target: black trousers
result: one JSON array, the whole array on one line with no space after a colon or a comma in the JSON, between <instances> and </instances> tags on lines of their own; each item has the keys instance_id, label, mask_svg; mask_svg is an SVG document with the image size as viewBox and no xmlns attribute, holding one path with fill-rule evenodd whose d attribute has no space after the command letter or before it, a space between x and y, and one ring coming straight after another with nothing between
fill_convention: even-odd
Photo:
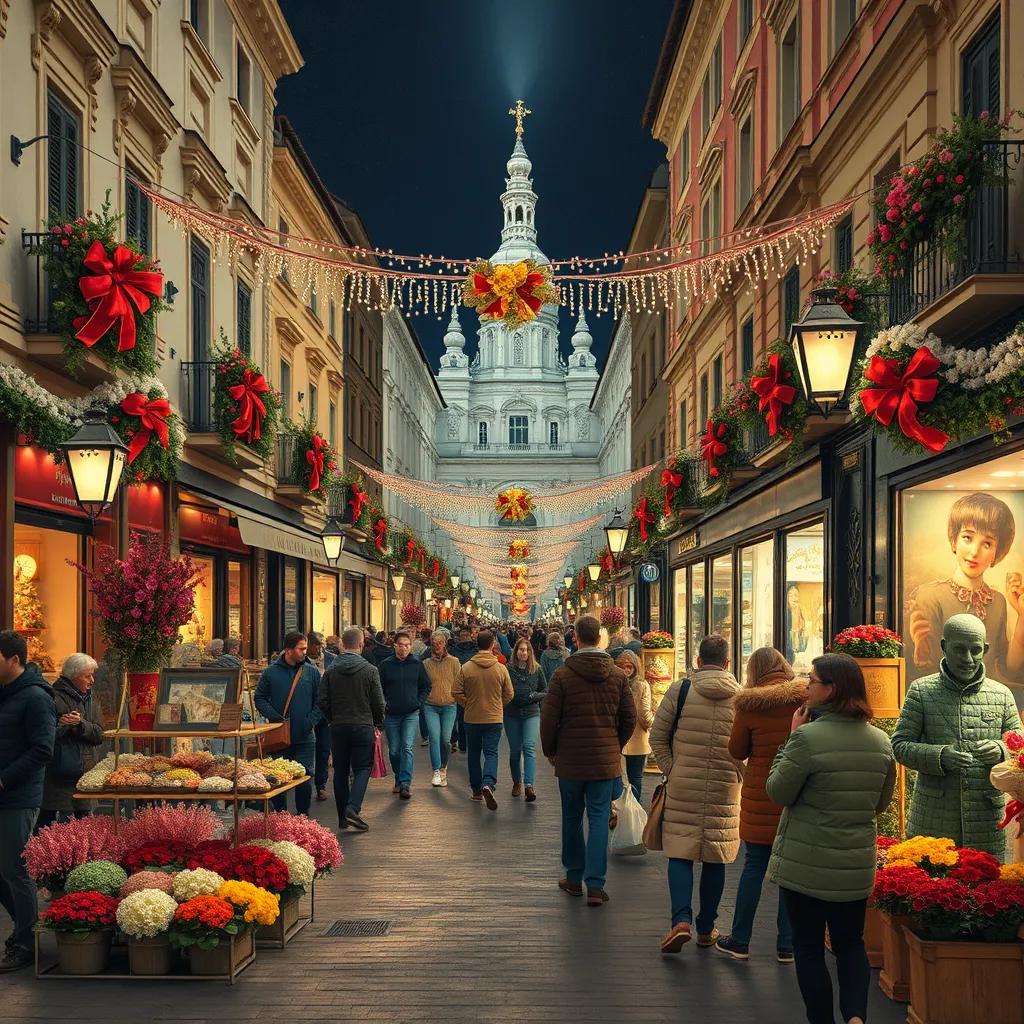
<instances>
[{"instance_id":1,"label":"black trousers","mask_svg":"<svg viewBox=\"0 0 1024 1024\"><path fill-rule=\"evenodd\" d=\"M868 997L871 974L863 939L866 899L847 902L830 902L782 887L782 893L792 926L795 965L799 987L804 1001L809 1024L835 1024L832 982L826 965L824 943L826 925L829 931L831 946L836 959L840 1010L843 1022L857 1016L866 1021Z\"/></svg>"},{"instance_id":2,"label":"black trousers","mask_svg":"<svg viewBox=\"0 0 1024 1024\"><path fill-rule=\"evenodd\" d=\"M372 769L375 745L375 732L373 726L351 725L331 725L331 743L334 771L334 792L340 825L345 823L347 811L360 812Z\"/></svg>"}]
</instances>

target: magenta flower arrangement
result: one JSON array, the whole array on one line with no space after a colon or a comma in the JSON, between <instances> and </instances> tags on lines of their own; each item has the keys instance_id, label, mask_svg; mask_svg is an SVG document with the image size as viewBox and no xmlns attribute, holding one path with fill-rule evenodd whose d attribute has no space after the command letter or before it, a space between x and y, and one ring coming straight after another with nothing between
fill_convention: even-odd
<instances>
[{"instance_id":1,"label":"magenta flower arrangement","mask_svg":"<svg viewBox=\"0 0 1024 1024\"><path fill-rule=\"evenodd\" d=\"M62 890L68 873L74 868L87 862L101 860L119 862L125 848L122 836L115 834L113 819L105 815L93 815L87 817L53 824L43 828L26 842L23 854L28 873L38 884L52 892Z\"/></svg>"},{"instance_id":2,"label":"magenta flower arrangement","mask_svg":"<svg viewBox=\"0 0 1024 1024\"><path fill-rule=\"evenodd\" d=\"M148 842L157 842L177 844L190 849L214 838L221 826L220 820L208 806L198 803L177 804L165 804L138 809L132 818L121 824L120 834L125 850L133 850Z\"/></svg>"},{"instance_id":3,"label":"magenta flower arrangement","mask_svg":"<svg viewBox=\"0 0 1024 1024\"><path fill-rule=\"evenodd\" d=\"M120 656L127 671L155 671L169 662L171 650L178 638L178 630L190 620L194 610L194 590L199 582L198 571L187 555L172 559L168 546L155 536L134 533L125 559L117 559L113 549L105 545L99 547L94 570L73 562L87 579L105 639Z\"/></svg>"}]
</instances>

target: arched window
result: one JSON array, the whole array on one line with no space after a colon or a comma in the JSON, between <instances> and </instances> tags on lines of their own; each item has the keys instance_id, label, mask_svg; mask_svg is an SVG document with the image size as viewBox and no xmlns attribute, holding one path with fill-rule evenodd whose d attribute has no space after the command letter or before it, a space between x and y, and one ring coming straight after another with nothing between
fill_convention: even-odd
<instances>
[{"instance_id":1,"label":"arched window","mask_svg":"<svg viewBox=\"0 0 1024 1024\"><path fill-rule=\"evenodd\" d=\"M509 428L509 445L527 445L529 441L528 416L524 415L511 415L508 420Z\"/></svg>"},{"instance_id":2,"label":"arched window","mask_svg":"<svg viewBox=\"0 0 1024 1024\"><path fill-rule=\"evenodd\" d=\"M523 206L516 206L516 215L515 219L518 224L523 222Z\"/></svg>"},{"instance_id":3,"label":"arched window","mask_svg":"<svg viewBox=\"0 0 1024 1024\"><path fill-rule=\"evenodd\" d=\"M528 224L532 224L532 211L528 209L526 215L526 220Z\"/></svg>"},{"instance_id":4,"label":"arched window","mask_svg":"<svg viewBox=\"0 0 1024 1024\"><path fill-rule=\"evenodd\" d=\"M486 446L488 443L488 423L483 421L478 424L478 444Z\"/></svg>"},{"instance_id":5,"label":"arched window","mask_svg":"<svg viewBox=\"0 0 1024 1024\"><path fill-rule=\"evenodd\" d=\"M559 444L559 423L554 421L550 423L549 430L549 440L551 445L556 446Z\"/></svg>"}]
</instances>

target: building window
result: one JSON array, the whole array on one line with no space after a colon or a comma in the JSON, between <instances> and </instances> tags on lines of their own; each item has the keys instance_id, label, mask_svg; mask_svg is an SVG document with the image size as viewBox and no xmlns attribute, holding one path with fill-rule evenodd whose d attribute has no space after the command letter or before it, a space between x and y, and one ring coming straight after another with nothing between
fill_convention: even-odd
<instances>
[{"instance_id":1,"label":"building window","mask_svg":"<svg viewBox=\"0 0 1024 1024\"><path fill-rule=\"evenodd\" d=\"M709 417L709 396L708 375L705 373L700 376L699 393L699 409L700 415L698 427L702 431Z\"/></svg>"},{"instance_id":2,"label":"building window","mask_svg":"<svg viewBox=\"0 0 1024 1024\"><path fill-rule=\"evenodd\" d=\"M721 104L722 94L722 40L720 36L712 53L711 60L705 73L702 92L702 137L706 137Z\"/></svg>"},{"instance_id":3,"label":"building window","mask_svg":"<svg viewBox=\"0 0 1024 1024\"><path fill-rule=\"evenodd\" d=\"M278 231L279 237L278 244L283 247L287 247L289 227L288 223L284 218L279 218ZM280 278L286 282L290 282L286 263L281 265Z\"/></svg>"},{"instance_id":4,"label":"building window","mask_svg":"<svg viewBox=\"0 0 1024 1024\"><path fill-rule=\"evenodd\" d=\"M850 269L853 263L853 231L852 216L848 216L836 227L835 242L835 268L837 273L841 274Z\"/></svg>"},{"instance_id":5,"label":"building window","mask_svg":"<svg viewBox=\"0 0 1024 1024\"><path fill-rule=\"evenodd\" d=\"M753 27L754 11L754 0L739 0L739 49L743 49L742 48Z\"/></svg>"},{"instance_id":6,"label":"building window","mask_svg":"<svg viewBox=\"0 0 1024 1024\"><path fill-rule=\"evenodd\" d=\"M137 179L142 176L130 165L126 165L125 222L126 236L137 243L140 252L147 255L151 253L150 227L151 215L151 206L149 198L139 187Z\"/></svg>"},{"instance_id":7,"label":"building window","mask_svg":"<svg viewBox=\"0 0 1024 1024\"><path fill-rule=\"evenodd\" d=\"M335 301L332 297L329 301L328 314L328 333L331 338L336 338L336 305Z\"/></svg>"},{"instance_id":8,"label":"building window","mask_svg":"<svg viewBox=\"0 0 1024 1024\"><path fill-rule=\"evenodd\" d=\"M524 445L529 444L528 417L521 415L514 415L509 417L509 445Z\"/></svg>"},{"instance_id":9,"label":"building window","mask_svg":"<svg viewBox=\"0 0 1024 1024\"><path fill-rule=\"evenodd\" d=\"M328 417L328 439L332 447L337 448L336 427L337 410L335 401L329 402Z\"/></svg>"},{"instance_id":10,"label":"building window","mask_svg":"<svg viewBox=\"0 0 1024 1024\"><path fill-rule=\"evenodd\" d=\"M754 325L753 316L749 316L743 323L741 329L740 357L741 371L741 378L749 375L753 369L754 363Z\"/></svg>"},{"instance_id":11,"label":"building window","mask_svg":"<svg viewBox=\"0 0 1024 1024\"><path fill-rule=\"evenodd\" d=\"M641 356L639 370L638 393L641 400L647 395L647 355L645 351Z\"/></svg>"},{"instance_id":12,"label":"building window","mask_svg":"<svg viewBox=\"0 0 1024 1024\"><path fill-rule=\"evenodd\" d=\"M716 252L721 246L721 180L717 179L708 191L708 195L702 207L702 249L704 254Z\"/></svg>"},{"instance_id":13,"label":"building window","mask_svg":"<svg viewBox=\"0 0 1024 1024\"><path fill-rule=\"evenodd\" d=\"M834 0L833 21L833 53L837 50L849 34L857 20L857 14L858 0Z\"/></svg>"},{"instance_id":14,"label":"building window","mask_svg":"<svg viewBox=\"0 0 1024 1024\"><path fill-rule=\"evenodd\" d=\"M239 279L236 286L236 295L237 343L240 350L247 356L251 355L251 320L252 292L248 285Z\"/></svg>"},{"instance_id":15,"label":"building window","mask_svg":"<svg viewBox=\"0 0 1024 1024\"><path fill-rule=\"evenodd\" d=\"M712 366L712 383L714 407L716 411L721 407L723 396L723 356L720 354L714 358Z\"/></svg>"},{"instance_id":16,"label":"building window","mask_svg":"<svg viewBox=\"0 0 1024 1024\"><path fill-rule=\"evenodd\" d=\"M784 539L784 550L783 653L794 669L803 672L809 671L812 659L823 653L825 630L825 585L824 530L821 521L788 532Z\"/></svg>"},{"instance_id":17,"label":"building window","mask_svg":"<svg viewBox=\"0 0 1024 1024\"><path fill-rule=\"evenodd\" d=\"M210 27L209 20L209 0L190 0L189 11L189 21L197 36L208 46L210 37L209 32Z\"/></svg>"},{"instance_id":18,"label":"building window","mask_svg":"<svg viewBox=\"0 0 1024 1024\"><path fill-rule=\"evenodd\" d=\"M679 434L678 432L679 442L678 447L685 450L688 440L688 416L687 401L684 399L679 402Z\"/></svg>"},{"instance_id":19,"label":"building window","mask_svg":"<svg viewBox=\"0 0 1024 1024\"><path fill-rule=\"evenodd\" d=\"M995 118L1000 112L1000 14L998 10L965 50L962 59L962 84L961 111L964 116L977 118L985 109Z\"/></svg>"},{"instance_id":20,"label":"building window","mask_svg":"<svg viewBox=\"0 0 1024 1024\"><path fill-rule=\"evenodd\" d=\"M316 423L318 415L318 390L317 385L310 383L309 388L309 417L311 423Z\"/></svg>"},{"instance_id":21,"label":"building window","mask_svg":"<svg viewBox=\"0 0 1024 1024\"><path fill-rule=\"evenodd\" d=\"M557 446L559 443L559 424L556 422L551 422L549 426L549 441L552 446Z\"/></svg>"},{"instance_id":22,"label":"building window","mask_svg":"<svg viewBox=\"0 0 1024 1024\"><path fill-rule=\"evenodd\" d=\"M790 23L781 39L779 55L780 135L779 141L781 142L799 115L801 107L801 80L799 17L795 17Z\"/></svg>"},{"instance_id":23,"label":"building window","mask_svg":"<svg viewBox=\"0 0 1024 1024\"><path fill-rule=\"evenodd\" d=\"M737 178L738 188L737 196L738 200L737 207L738 212L743 212L751 198L753 190L754 172L753 113L750 113L739 128L737 144L737 153L739 165Z\"/></svg>"},{"instance_id":24,"label":"building window","mask_svg":"<svg viewBox=\"0 0 1024 1024\"><path fill-rule=\"evenodd\" d=\"M210 307L209 284L210 254L208 248L193 235L190 242L190 274L192 357L195 361L204 362L209 359L209 319Z\"/></svg>"},{"instance_id":25,"label":"building window","mask_svg":"<svg viewBox=\"0 0 1024 1024\"><path fill-rule=\"evenodd\" d=\"M788 338L791 326L800 316L800 275L799 266L794 266L787 273L783 282L783 300L784 320L783 337Z\"/></svg>"},{"instance_id":26,"label":"building window","mask_svg":"<svg viewBox=\"0 0 1024 1024\"><path fill-rule=\"evenodd\" d=\"M236 44L236 59L235 63L236 73L236 99L247 116L251 116L251 63L241 44Z\"/></svg>"},{"instance_id":27,"label":"building window","mask_svg":"<svg viewBox=\"0 0 1024 1024\"><path fill-rule=\"evenodd\" d=\"M679 192L681 193L689 179L690 173L690 137L689 124L684 129L681 138L679 151L680 155L679 174Z\"/></svg>"},{"instance_id":28,"label":"building window","mask_svg":"<svg viewBox=\"0 0 1024 1024\"><path fill-rule=\"evenodd\" d=\"M81 128L79 116L50 89L47 96L48 170L48 206L50 214L72 219L79 214L81 199L81 151L79 147Z\"/></svg>"},{"instance_id":29,"label":"building window","mask_svg":"<svg viewBox=\"0 0 1024 1024\"><path fill-rule=\"evenodd\" d=\"M282 359L280 362L280 377L282 397L282 411L285 417L290 419L291 413L291 368L289 363Z\"/></svg>"},{"instance_id":30,"label":"building window","mask_svg":"<svg viewBox=\"0 0 1024 1024\"><path fill-rule=\"evenodd\" d=\"M659 457L664 459L666 451L666 434L664 429L661 429L659 437Z\"/></svg>"},{"instance_id":31,"label":"building window","mask_svg":"<svg viewBox=\"0 0 1024 1024\"><path fill-rule=\"evenodd\" d=\"M480 422L478 425L478 444L484 446L488 445L488 426L487 422Z\"/></svg>"}]
</instances>

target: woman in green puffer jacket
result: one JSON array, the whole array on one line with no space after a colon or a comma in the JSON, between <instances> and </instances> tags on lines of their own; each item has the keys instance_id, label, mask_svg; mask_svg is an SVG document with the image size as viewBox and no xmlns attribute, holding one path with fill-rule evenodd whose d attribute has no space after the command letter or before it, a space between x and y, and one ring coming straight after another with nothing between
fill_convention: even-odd
<instances>
[{"instance_id":1,"label":"woman in green puffer jacket","mask_svg":"<svg viewBox=\"0 0 1024 1024\"><path fill-rule=\"evenodd\" d=\"M872 714L861 669L855 660L843 654L827 654L813 660L805 706L794 712L791 735L775 756L765 789L770 799L784 808L773 847L767 876L780 886L792 926L797 976L810 1024L833 1024L833 990L825 961L824 933L827 925L840 979L840 1009L847 1024L861 1024L866 1018L870 971L863 941L866 902L873 888L876 853L876 815L889 806L896 780L895 762L888 736L868 723Z\"/></svg>"}]
</instances>

